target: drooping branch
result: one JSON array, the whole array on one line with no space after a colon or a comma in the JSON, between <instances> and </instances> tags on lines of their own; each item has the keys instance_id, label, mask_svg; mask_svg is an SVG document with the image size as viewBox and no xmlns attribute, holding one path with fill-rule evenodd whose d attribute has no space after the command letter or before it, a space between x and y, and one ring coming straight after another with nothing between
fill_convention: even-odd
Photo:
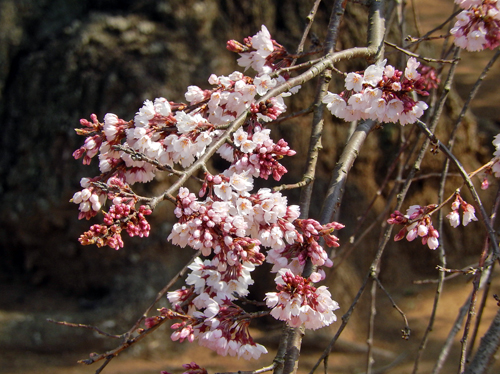
<instances>
[{"instance_id":1,"label":"drooping branch","mask_svg":"<svg viewBox=\"0 0 500 374\"><path fill-rule=\"evenodd\" d=\"M463 179L479 209L479 215L488 232L489 237L493 246L493 250L497 260L500 256L499 249L495 231L491 225L487 214L480 198L467 172L459 161L449 150L430 130L424 122L417 120L416 123L428 138L442 150L443 152L458 169Z\"/></svg>"}]
</instances>

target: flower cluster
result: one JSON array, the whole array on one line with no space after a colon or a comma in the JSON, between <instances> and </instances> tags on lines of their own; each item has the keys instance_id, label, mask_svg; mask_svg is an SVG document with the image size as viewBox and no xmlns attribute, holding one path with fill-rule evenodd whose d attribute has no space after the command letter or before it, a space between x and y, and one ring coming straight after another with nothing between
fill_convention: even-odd
<instances>
[{"instance_id":1,"label":"flower cluster","mask_svg":"<svg viewBox=\"0 0 500 374\"><path fill-rule=\"evenodd\" d=\"M182 365L184 369L187 369L181 374L207 374L207 370L206 369L201 367L193 361L192 363ZM162 370L160 374L172 374L170 373Z\"/></svg>"},{"instance_id":2,"label":"flower cluster","mask_svg":"<svg viewBox=\"0 0 500 374\"><path fill-rule=\"evenodd\" d=\"M107 194L104 193L99 189L93 186L91 183L97 179L82 178L80 184L83 189L75 193L70 201L76 204L79 204L79 208L80 212L78 218L81 219L86 218L87 220L96 215L101 209L101 208L105 203L107 199Z\"/></svg>"},{"instance_id":3,"label":"flower cluster","mask_svg":"<svg viewBox=\"0 0 500 374\"><path fill-rule=\"evenodd\" d=\"M339 247L338 238L333 233L333 231L342 229L345 225L335 222L323 225L312 219L298 219L293 222L297 230L296 237L292 244L288 244L283 248L274 248L268 252L267 261L274 264L272 271L276 272L283 268L291 269L296 274L301 273L305 264L306 259L310 258L313 264L317 266L323 266L330 267L334 264L328 257L326 251L319 245L318 241L320 237L324 239L328 247Z\"/></svg>"},{"instance_id":4,"label":"flower cluster","mask_svg":"<svg viewBox=\"0 0 500 374\"><path fill-rule=\"evenodd\" d=\"M88 136L83 146L73 154L75 158L83 158L84 163L88 165L94 156L99 155L99 166L103 178L117 177L129 184L150 182L155 176L159 167L172 167L177 164L183 167L188 167L205 152L206 148L223 133L216 127L226 125L248 109L252 115L248 122L256 123L260 121L267 122L275 119L287 109L283 99L288 93L270 99L266 102L259 102L255 100L256 93L262 95L278 81L267 76L252 79L237 71L227 77L211 75L208 82L216 87L211 90L203 90L196 86L189 86L185 96L190 105L169 102L164 98L158 98L153 101L146 100L135 116L133 121L126 122L111 113L105 114L104 123L99 123L95 115L91 116L93 123L81 119L81 124L87 128L77 130L79 134ZM267 154L277 150L270 149L266 153L261 145L264 161ZM279 146L286 147L286 143L272 146L279 151Z\"/></svg>"},{"instance_id":5,"label":"flower cluster","mask_svg":"<svg viewBox=\"0 0 500 374\"><path fill-rule=\"evenodd\" d=\"M450 220L450 225L456 228L460 224L460 220L459 209L461 208L463 212L463 217L462 222L463 226L467 226L471 221L477 221L475 214L475 208L470 204L468 204L457 192L455 201L452 204L452 210L446 217Z\"/></svg>"},{"instance_id":6,"label":"flower cluster","mask_svg":"<svg viewBox=\"0 0 500 374\"><path fill-rule=\"evenodd\" d=\"M450 31L455 38L454 44L459 47L471 51L480 51L486 48L493 50L500 45L500 5L497 0L455 0L455 3L465 10L457 15L457 20L454 26Z\"/></svg>"},{"instance_id":7,"label":"flower cluster","mask_svg":"<svg viewBox=\"0 0 500 374\"><path fill-rule=\"evenodd\" d=\"M204 260L198 258L188 267L191 271L185 282L192 287L168 293L169 300L178 311L181 304L191 312L205 314L214 304L230 306L233 300L248 294L248 286L254 283L251 274L255 267L261 265L265 258L261 251L262 247L270 248L266 260L274 264L272 271L277 272L288 266L297 274L302 271L308 257L316 266L331 266L332 262L318 242L321 236L328 246L338 246L338 238L332 234L344 226L335 222L323 225L312 219L298 220L299 212L298 206L288 206L286 198L279 193L263 188L250 195L253 184L248 170L242 174L233 173L230 177L223 175L207 175L200 196L205 196L205 200L200 200L186 188L180 188L175 213L178 219L169 237L172 243L183 247L187 245L202 251L203 255L212 257ZM300 321L307 321L306 327L318 328L334 321L330 314L322 305L336 305L325 287L313 290L306 287L308 291L304 303L310 306L314 312L303 306L303 310L309 317L302 316ZM184 324L174 339L197 337L196 328ZM233 334L219 318L219 326L214 334L218 337ZM297 314L289 315L281 314L279 319L298 324ZM220 352L218 348L209 340L199 343ZM324 272L320 269L314 281L324 279ZM283 288L280 293L283 299L291 289ZM246 345L243 334L241 344ZM249 349L257 350L254 346L250 344ZM277 318L276 311L273 316Z\"/></svg>"},{"instance_id":8,"label":"flower cluster","mask_svg":"<svg viewBox=\"0 0 500 374\"><path fill-rule=\"evenodd\" d=\"M386 123L398 122L402 125L413 123L422 116L428 105L422 101L415 101L412 96L414 92L424 96L429 94L425 90L427 83L417 70L420 64L415 58L410 58L405 69L404 73L387 64L385 59L382 63L371 65L362 74L353 72L346 75L345 82L346 90L339 94L328 92L322 100L332 114L347 121L353 121L363 119L370 119Z\"/></svg>"},{"instance_id":9,"label":"flower cluster","mask_svg":"<svg viewBox=\"0 0 500 374\"><path fill-rule=\"evenodd\" d=\"M281 139L275 144L269 135L271 130L256 126L250 133L240 128L233 135L233 141L234 147L228 144L223 145L218 151L222 158L232 163L231 167L228 169L228 173L242 173L247 171L250 176L266 179L271 175L278 182L284 174L287 173L287 169L277 161L285 156L292 156L297 153L290 148L285 140Z\"/></svg>"},{"instance_id":10,"label":"flower cluster","mask_svg":"<svg viewBox=\"0 0 500 374\"><path fill-rule=\"evenodd\" d=\"M494 156L492 160L494 162L492 166L492 172L494 173L495 177L500 178L500 134L497 134L494 138L493 142L492 142L495 147L495 151L493 154Z\"/></svg>"},{"instance_id":11,"label":"flower cluster","mask_svg":"<svg viewBox=\"0 0 500 374\"><path fill-rule=\"evenodd\" d=\"M273 193L266 189L261 189L254 195L250 195L245 190L251 188L253 184L245 185L244 175L234 174L230 178L218 176L207 176L207 185L205 189L210 190L208 198L204 201L200 201L186 188L181 188L178 197L177 207L174 212L179 220L174 226L168 238L174 244L184 247L188 245L195 249L200 249L205 257L214 254L211 260L202 261L198 259L189 267L193 272L188 276L186 283L195 287L195 292L199 295L205 294L219 301L235 298L234 294L244 296L248 294L248 286L254 283L249 273L257 266L263 263L265 256L259 251L262 242L267 246L284 246L283 237L291 244L296 236L295 227L290 223L298 217L298 210L296 206L288 207L286 199L279 193ZM203 308L203 298L193 300L198 308ZM274 239L269 237L269 233L274 229Z\"/></svg>"},{"instance_id":12,"label":"flower cluster","mask_svg":"<svg viewBox=\"0 0 500 374\"><path fill-rule=\"evenodd\" d=\"M258 359L262 353L266 355L267 351L265 347L254 342L250 334L248 329L250 321L249 316L244 310L232 303L225 302L221 305L215 301L211 303L212 308L208 308L204 313L197 316L204 317L203 322L194 326L193 327L198 339L199 344L215 351L220 355L224 356L228 355L246 359Z\"/></svg>"},{"instance_id":13,"label":"flower cluster","mask_svg":"<svg viewBox=\"0 0 500 374\"><path fill-rule=\"evenodd\" d=\"M409 208L406 215L404 215L398 211L395 211L387 221L390 224L402 224L405 226L395 235L394 240L397 241L401 240L406 236L407 241L413 241L416 237L421 237L423 245L427 244L430 249L436 249L439 245L439 232L434 228L431 220L429 214L436 209L437 205L432 204L427 206L414 205Z\"/></svg>"},{"instance_id":14,"label":"flower cluster","mask_svg":"<svg viewBox=\"0 0 500 374\"><path fill-rule=\"evenodd\" d=\"M239 53L241 57L238 60L238 65L244 67L246 71L251 66L259 75L268 74L272 72L278 67L289 66L289 61L282 59L288 55L285 48L272 39L268 30L263 24L261 30L256 35L244 39L244 44L234 40L228 41L227 46L226 46L228 50ZM278 64L274 62L280 58L281 62Z\"/></svg>"},{"instance_id":15,"label":"flower cluster","mask_svg":"<svg viewBox=\"0 0 500 374\"><path fill-rule=\"evenodd\" d=\"M339 304L331 299L331 295L325 286L315 287L309 283L322 279L320 274L314 272L308 280L299 275L294 275L291 270L284 268L279 271L275 280L277 284L277 290L280 292L272 292L266 293L266 304L271 309L271 315L279 320L287 321L290 326L297 327L303 324L307 328L314 330L328 325L337 320L333 311L339 308Z\"/></svg>"},{"instance_id":16,"label":"flower cluster","mask_svg":"<svg viewBox=\"0 0 500 374\"><path fill-rule=\"evenodd\" d=\"M79 240L82 245L96 244L98 247L107 246L118 250L124 246L121 233L124 229L130 237L138 236L141 237L149 237L150 226L145 217L153 212L148 206L141 205L137 211L134 204L121 203L112 205L107 213L104 214L104 225L96 224L91 226L90 230L81 235Z\"/></svg>"},{"instance_id":17,"label":"flower cluster","mask_svg":"<svg viewBox=\"0 0 500 374\"><path fill-rule=\"evenodd\" d=\"M239 65L257 70L257 76L251 77L237 71L227 76L211 75L208 80L211 89L189 86L185 95L186 103L178 103L162 98L145 101L132 120L126 121L111 113L106 114L102 123L92 114L91 121L83 120L77 133L86 137L85 144L72 155L77 159L82 158L86 165L97 156L101 174L93 178L84 178L81 184L83 189L74 195L72 201L79 205L80 217L89 219L101 211L105 217L103 223L94 225L79 238L82 244L106 245L116 249L123 247L122 230L132 236L149 236L150 226L144 217L152 213L149 205L139 205L148 198L136 196L130 185L152 181L160 171L182 174L211 147L226 142L216 151L232 164L218 176L207 172L198 196L183 187L178 190L174 213L177 219L168 238L175 245L200 250L202 257L195 259L190 265L185 287L167 294L173 309L161 309L161 315L145 319L146 328L153 328L164 319L181 319L173 325L172 341L197 341L222 355L231 355L246 358L257 358L267 350L252 340L248 328L252 316L232 302L248 295L254 269L266 260L273 264L273 272L281 272L277 279L279 296L267 295L266 301L274 317L296 326L301 323L315 329L332 323L336 318L332 311L339 307L324 286L316 288L309 284L324 279L325 273L319 268L308 280L299 276L308 258L317 267L333 265L319 241L321 237L329 247L339 246L334 231L344 227L336 222L323 225L312 219L300 220L299 206L289 205L286 197L265 187L253 192L255 178L280 180L287 170L280 162L283 157L296 155L285 140L274 141L265 125L286 111L284 98L298 89L261 101L272 88L288 80L288 75L276 76L277 69L288 65L292 60L283 47L273 40L264 25L256 35L245 39L244 44L233 41L228 42L228 48L240 54ZM237 117L244 118L244 124L231 135L225 131ZM298 310L276 312L284 308L287 299L298 305ZM190 364L188 372L200 374L204 371L195 364ZM107 213L103 208L108 199L112 204Z\"/></svg>"}]
</instances>

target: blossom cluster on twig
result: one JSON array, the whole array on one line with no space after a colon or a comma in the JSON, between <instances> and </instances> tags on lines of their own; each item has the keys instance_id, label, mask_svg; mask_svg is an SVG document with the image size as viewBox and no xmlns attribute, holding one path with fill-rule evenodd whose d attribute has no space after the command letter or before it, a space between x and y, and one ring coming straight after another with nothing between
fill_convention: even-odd
<instances>
[{"instance_id":1,"label":"blossom cluster on twig","mask_svg":"<svg viewBox=\"0 0 500 374\"><path fill-rule=\"evenodd\" d=\"M200 250L203 257L198 257L190 265L185 287L167 293L172 309L163 308L159 315L145 319L146 328L152 328L164 318L182 320L172 326L172 340L198 342L222 355L233 355L245 358L257 358L268 350L253 341L248 329L250 322L256 315L247 313L235 302L249 294L249 286L253 284L252 271L266 261L272 264L271 272L280 273L276 278L278 294L267 293L266 301L271 311L266 313L295 326L303 322L307 328L318 328L336 321L334 311L338 306L325 286L315 287L311 284L326 278L321 266L333 266L326 251L319 243L321 238L331 248L339 245L334 232L345 226L335 222L323 225L312 219L299 219L299 206L289 205L286 197L267 188L254 189L254 178L280 180L287 171L280 161L296 153L284 139L274 141L266 124L278 118L287 109L283 98L296 92L297 88L264 101L259 99L272 88L286 81L289 75L271 77L272 73L290 63L286 50L272 39L265 25L257 34L244 40L244 44L233 41L228 42L228 48L240 54L239 65L257 71L255 78L236 71L228 76L211 75L208 81L212 89L189 86L185 95L186 103L178 103L162 98L145 101L132 120L126 121L111 113L106 114L102 123L93 114L90 121L81 119L82 128L76 131L86 137L84 145L73 154L87 165L97 156L101 175L82 179L82 190L75 193L71 201L79 206L79 218L91 219L102 210L105 222L94 225L79 238L82 244L106 245L116 249L123 247L121 232L125 231L131 236L149 236L150 226L144 217L153 211L149 205L143 204L136 208L140 201L151 201L134 195L131 186L136 183L146 183L154 179L160 170L181 175L215 143L224 137L225 142L216 152L230 164L221 174L213 175L206 170L198 195L181 186L176 196L174 213L177 219L168 238L175 245ZM228 136L225 129L244 112L246 116L244 125ZM307 280L301 274L308 260L318 268ZM290 314L282 309L287 298L295 304ZM112 203L107 213L103 208L108 200Z\"/></svg>"},{"instance_id":2,"label":"blossom cluster on twig","mask_svg":"<svg viewBox=\"0 0 500 374\"><path fill-rule=\"evenodd\" d=\"M297 154L284 139L274 140L267 125L286 111L284 98L298 91L299 86L263 101L262 96L289 79L288 73L278 74L278 70L288 66L295 59L274 39L263 25L259 32L241 43L233 40L227 43L228 49L239 54L238 64L246 70L252 68L257 73L253 77L237 71L227 76L209 75L210 90L190 85L184 95L186 102L180 103L161 98L145 101L132 120L126 121L111 113L106 114L102 122L93 114L90 121L83 119L77 133L86 137L84 144L72 155L87 165L97 156L101 174L95 177L81 179L81 189L70 200L79 206L79 219L90 219L103 212L103 224L94 224L78 239L83 245L94 244L118 249L124 246L121 232L127 232L129 236L148 237L151 229L145 217L151 214L156 204L146 205L155 199L141 198L132 191L132 184L151 182L161 170L185 176L204 161L207 150L217 153L230 164L221 174L211 174L205 164L201 188L197 194L184 187L176 187L166 193L175 204L174 214L177 219L168 238L171 243L182 248L189 246L202 254L186 267L190 270L184 286L166 294L172 308L162 308L157 316L145 318L145 327L152 330L163 320L180 320L171 326L173 341L196 341L221 355L229 355L247 359L259 357L268 350L253 340L249 328L251 320L262 315L269 315L294 327L318 329L336 321L335 311L340 307L326 287L313 285L325 279L324 268L334 265L322 243L329 247L339 247L339 239L334 235L343 225L336 222L322 224L313 219L300 219L299 206L289 204L286 197L265 187L254 191L254 178L279 180L288 172L281 159ZM427 96L430 89L437 88L438 79L433 68L423 67L412 56L403 72L383 61L369 66L362 72L351 72L345 75L345 90L338 94L329 92L322 100L332 114L347 121L371 119L383 123L415 124L427 108L427 103L416 99L416 95ZM457 45L472 50L498 47L498 10L496 1L455 0L465 9L452 32ZM386 222L404 226L393 239L413 241L420 236L423 245L435 250L439 245L439 233L433 226L431 215L442 207L411 205L405 215L396 210ZM253 271L266 262L275 276L276 291L267 292L263 304L270 309L265 312L247 313L237 302L249 296L249 287L254 284ZM453 227L476 220L474 207L463 200L457 191L448 219ZM500 175L500 135L493 141L497 148L492 169L496 175ZM193 363L184 365L188 374L206 374L206 370ZM308 263L313 265L313 273L306 276L302 273ZM237 128L231 124L238 118L244 118L243 126Z\"/></svg>"},{"instance_id":3,"label":"blossom cluster on twig","mask_svg":"<svg viewBox=\"0 0 500 374\"><path fill-rule=\"evenodd\" d=\"M393 212L387 222L390 224L401 224L405 226L395 235L394 240L399 241L406 237L407 241L412 241L418 237L422 237L422 244L427 246L431 249L436 249L439 245L439 232L433 226L431 218L431 214L437 211L439 207L435 204L431 204L426 206L414 205L409 207L405 215L398 211ZM475 208L464 200L458 191L455 194L455 199L451 206L452 211L446 217L449 221L451 226L455 228L460 224L460 218L459 209L463 211L462 223L465 227L472 221L477 221L475 214Z\"/></svg>"},{"instance_id":4,"label":"blossom cluster on twig","mask_svg":"<svg viewBox=\"0 0 500 374\"><path fill-rule=\"evenodd\" d=\"M497 0L455 0L455 3L459 5L464 10L457 15L457 20L454 26L450 31L455 38L454 42L456 46L471 51L480 51L486 48L492 50L496 48L500 45L500 5Z\"/></svg>"},{"instance_id":5,"label":"blossom cluster on twig","mask_svg":"<svg viewBox=\"0 0 500 374\"><path fill-rule=\"evenodd\" d=\"M429 95L425 88L429 85L417 70L420 64L413 56L408 62L403 73L390 65L386 65L386 60L369 66L362 74L355 72L348 73L345 78L345 90L339 94L328 92L322 100L331 114L347 121L354 121L362 119L370 119L384 123L394 123L398 122L402 125L413 123L422 116L428 105L423 101L414 101L413 92L424 96Z\"/></svg>"}]
</instances>

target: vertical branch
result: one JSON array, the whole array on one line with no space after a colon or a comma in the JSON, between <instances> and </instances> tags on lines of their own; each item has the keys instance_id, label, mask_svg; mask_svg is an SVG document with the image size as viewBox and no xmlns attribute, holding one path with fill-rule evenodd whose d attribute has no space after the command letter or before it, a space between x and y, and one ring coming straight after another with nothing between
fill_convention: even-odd
<instances>
[{"instance_id":1,"label":"vertical branch","mask_svg":"<svg viewBox=\"0 0 500 374\"><path fill-rule=\"evenodd\" d=\"M327 69L322 74L318 82L314 103L315 108L313 117L306 171L305 172L305 179L310 182L301 189L300 204L302 218L306 218L309 214L310 204L314 183L313 183L318 157L319 150L322 148L321 143L321 137L323 130L323 118L325 105L321 102L328 89L331 78L331 70ZM338 37L339 27L345 11L345 1L341 0L337 0L334 4L330 20L329 31L325 43L325 56L334 51Z\"/></svg>"},{"instance_id":2,"label":"vertical branch","mask_svg":"<svg viewBox=\"0 0 500 374\"><path fill-rule=\"evenodd\" d=\"M464 328L463 336L461 340L461 350L459 368L459 372L460 374L464 373L465 369L466 360L467 354L467 349L469 334L470 327L473 318L475 314L475 307L477 298L477 294L479 291L482 272L481 270L475 274L473 282L473 289L471 297L471 301L469 307L466 322ZM487 237L485 242L479 263L478 268L482 269L483 267L489 252L489 241Z\"/></svg>"},{"instance_id":3,"label":"vertical branch","mask_svg":"<svg viewBox=\"0 0 500 374\"><path fill-rule=\"evenodd\" d=\"M486 303L489 293L491 282L493 275L493 270L495 265L495 261L488 270L489 272L484 286L485 290L484 291L483 296L479 310L477 315L475 327L472 335L469 350L469 356L473 348L478 331L482 316ZM491 225L494 225L500 205L500 187L497 191L496 199L493 210L490 216ZM488 242L487 237L485 240L485 246Z\"/></svg>"},{"instance_id":4,"label":"vertical branch","mask_svg":"<svg viewBox=\"0 0 500 374\"><path fill-rule=\"evenodd\" d=\"M296 51L296 55L300 55L303 52L305 43L306 40L311 28L320 3L321 3L321 0L315 0L315 1L311 10L308 16L306 17L307 23L300 42L298 46ZM292 65L294 65L296 61L295 59L292 63Z\"/></svg>"},{"instance_id":5,"label":"vertical branch","mask_svg":"<svg viewBox=\"0 0 500 374\"><path fill-rule=\"evenodd\" d=\"M376 126L376 121L368 120L363 122L358 126L346 145L333 172L329 187L326 194L325 201L323 205L320 217L320 222L323 224L330 222L332 218L340 207L343 193L348 174L369 132Z\"/></svg>"},{"instance_id":6,"label":"vertical branch","mask_svg":"<svg viewBox=\"0 0 500 374\"><path fill-rule=\"evenodd\" d=\"M314 102L315 107L311 132L309 149L305 174L305 180L310 182L301 189L300 204L301 218L308 218L313 187L313 183L318 157L319 150L321 149L321 137L323 130L323 118L324 106L322 100L328 88L331 78L331 69L326 69L321 75L318 83ZM298 368L298 364L302 340L305 330L303 326L296 328L286 326L282 335L280 346L284 353L284 363L275 370L274 374L283 374L296 373ZM334 4L331 14L327 37L325 41L325 46L324 55L334 52L336 42L337 42L340 23L344 14L346 2L343 0L337 0ZM308 277L313 271L311 262L309 260L304 270L303 276Z\"/></svg>"},{"instance_id":7,"label":"vertical branch","mask_svg":"<svg viewBox=\"0 0 500 374\"><path fill-rule=\"evenodd\" d=\"M469 296L466 301L460 309L454 324L451 329L440 353L436 363L431 374L439 374L447 358L453 344L455 337L461 328L464 319L471 301L471 296Z\"/></svg>"},{"instance_id":8,"label":"vertical branch","mask_svg":"<svg viewBox=\"0 0 500 374\"><path fill-rule=\"evenodd\" d=\"M366 374L371 374L373 365L375 362L373 355L373 341L375 322L375 317L377 313L376 302L376 293L377 285L375 281L376 274L372 273L372 284L370 296L371 303L370 304L370 309L369 322L367 342L368 349L366 367Z\"/></svg>"},{"instance_id":9,"label":"vertical branch","mask_svg":"<svg viewBox=\"0 0 500 374\"><path fill-rule=\"evenodd\" d=\"M500 308L486 333L481 340L481 343L477 353L465 373L468 374L481 374L486 373L489 366L495 358L493 358L500 345Z\"/></svg>"},{"instance_id":10,"label":"vertical branch","mask_svg":"<svg viewBox=\"0 0 500 374\"><path fill-rule=\"evenodd\" d=\"M339 337L345 328L354 310L354 309L358 302L368 283L370 277L366 276L364 281L347 312L342 316L342 323L337 332L328 345L321 356L311 370L309 374L313 374L323 360L327 361L326 360L334 346Z\"/></svg>"}]
</instances>

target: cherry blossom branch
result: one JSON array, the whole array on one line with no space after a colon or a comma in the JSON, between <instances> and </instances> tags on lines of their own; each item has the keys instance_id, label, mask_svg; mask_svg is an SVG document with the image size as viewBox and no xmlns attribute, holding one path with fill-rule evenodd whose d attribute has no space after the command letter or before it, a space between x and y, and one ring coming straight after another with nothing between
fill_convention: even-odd
<instances>
[{"instance_id":1,"label":"cherry blossom branch","mask_svg":"<svg viewBox=\"0 0 500 374\"><path fill-rule=\"evenodd\" d=\"M470 326L472 322L472 318L476 315L475 306L477 298L477 294L482 286L481 282L483 274L483 270L485 266L485 262L489 254L490 242L489 244L488 235L485 239L481 256L479 260L479 269L482 269L475 273L473 283L473 290L467 318L465 323L463 336L461 340L461 351L460 360L459 373L463 373L465 371L465 367L467 355L468 342ZM493 226L499 204L499 200L500 196L497 192L497 200L489 221ZM473 335L474 340L477 332L477 328ZM478 319L476 325L478 328L479 321ZM491 268L490 270L489 269L491 275Z\"/></svg>"},{"instance_id":2,"label":"cherry blossom branch","mask_svg":"<svg viewBox=\"0 0 500 374\"><path fill-rule=\"evenodd\" d=\"M321 137L323 130L324 105L321 101L327 92L332 73L326 69L321 76L318 84L314 102L315 108L312 123L309 148L306 171L303 178L305 185L301 188L300 203L301 218L307 218L309 214L310 204L319 151L322 147L321 144ZM282 339L286 344L284 360L283 366L279 366L279 370L275 370L275 374L289 374L297 371L302 340L305 330L303 326L299 328L286 328L284 333ZM324 45L325 54L333 53L338 37L339 27L345 11L346 2L338 0L334 4L330 18L327 36ZM311 261L308 260L304 269L302 276L309 277L314 270Z\"/></svg>"},{"instance_id":3,"label":"cherry blossom branch","mask_svg":"<svg viewBox=\"0 0 500 374\"><path fill-rule=\"evenodd\" d=\"M167 196L174 194L187 180L192 175L199 169L203 167L206 163L236 130L243 125L248 114L248 111L244 111L239 117L234 120L222 136L210 146L202 156L189 167L179 179L160 196L152 199L150 205L152 210L161 201L167 198Z\"/></svg>"},{"instance_id":4,"label":"cherry blossom branch","mask_svg":"<svg viewBox=\"0 0 500 374\"><path fill-rule=\"evenodd\" d=\"M479 215L488 232L496 259L500 257L495 231L491 225L480 198L468 174L458 160L449 150L431 131L424 122L417 120L416 122L419 127L429 139L433 143L437 145L443 152L455 165L458 169L479 209Z\"/></svg>"},{"instance_id":5,"label":"cherry blossom branch","mask_svg":"<svg viewBox=\"0 0 500 374\"><path fill-rule=\"evenodd\" d=\"M441 370L447 358L450 351L452 345L455 339L455 337L462 327L462 323L468 311L470 312L470 308L473 301L473 295L475 291L473 290L464 304L460 309L456 320L444 344L434 368L431 374L438 374ZM497 201L495 202L495 206L494 211L498 210L498 193L497 196ZM481 284L476 285L478 288L482 286ZM493 213L492 218L496 216ZM460 369L463 369L462 365Z\"/></svg>"},{"instance_id":6,"label":"cherry blossom branch","mask_svg":"<svg viewBox=\"0 0 500 374\"><path fill-rule=\"evenodd\" d=\"M418 351L414 366L413 373L417 372L420 359L427 342L428 336L432 329L440 296L442 292L444 281L450 277L445 278L444 270L439 274L437 290L428 326L425 333ZM469 95L467 100L462 109L461 112L456 121L448 142L448 148L451 150L453 146L458 126L461 122L471 101L477 92L484 78L496 59L498 58L499 53L498 50L494 57L489 62L479 77ZM440 184L439 195L441 200L444 193L445 180L448 174L449 163L450 161L447 157L442 174L442 179ZM446 261L444 251L444 245L441 245L438 250L439 251L440 265L439 269L445 269L446 265ZM442 214L440 210L439 217L439 231L442 232ZM469 176L472 177L473 173Z\"/></svg>"},{"instance_id":7,"label":"cherry blossom branch","mask_svg":"<svg viewBox=\"0 0 500 374\"><path fill-rule=\"evenodd\" d=\"M169 166L160 164L157 160L152 159L148 157L143 153L137 151L132 148L121 145L115 145L111 148L118 151L122 151L132 156L132 160L137 161L145 161L153 165L161 171L165 171L178 176L182 176L184 173L181 171L176 170Z\"/></svg>"}]
</instances>

